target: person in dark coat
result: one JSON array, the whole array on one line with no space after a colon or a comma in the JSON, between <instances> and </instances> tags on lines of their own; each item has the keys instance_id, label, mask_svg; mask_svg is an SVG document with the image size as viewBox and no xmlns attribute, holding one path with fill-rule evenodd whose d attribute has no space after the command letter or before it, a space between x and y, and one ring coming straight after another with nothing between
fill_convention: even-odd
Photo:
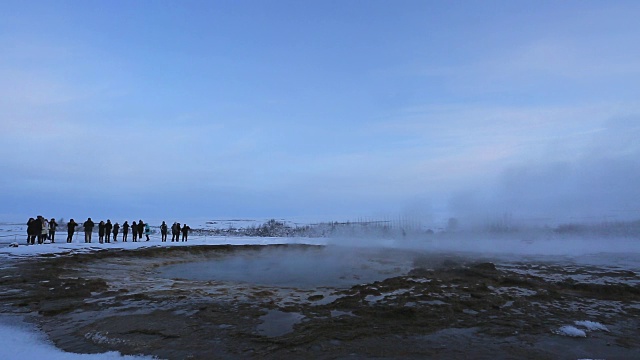
<instances>
[{"instance_id":1,"label":"person in dark coat","mask_svg":"<svg viewBox=\"0 0 640 360\"><path fill-rule=\"evenodd\" d=\"M138 229L138 225L135 220L134 222L133 220L132 226L131 224L131 229L133 237L133 242L137 242Z\"/></svg>"},{"instance_id":2,"label":"person in dark coat","mask_svg":"<svg viewBox=\"0 0 640 360\"><path fill-rule=\"evenodd\" d=\"M172 225L171 229L172 235L172 242L174 242L178 233L176 229L176 223L175 221Z\"/></svg>"},{"instance_id":3,"label":"person in dark coat","mask_svg":"<svg viewBox=\"0 0 640 360\"><path fill-rule=\"evenodd\" d=\"M141 220L139 220L138 223L138 237L141 241L143 236L144 230L144 222Z\"/></svg>"},{"instance_id":4,"label":"person in dark coat","mask_svg":"<svg viewBox=\"0 0 640 360\"><path fill-rule=\"evenodd\" d=\"M50 218L52 219L49 222L49 238L52 244L53 243L56 241L54 241L56 229L58 225L54 218Z\"/></svg>"},{"instance_id":5,"label":"person in dark coat","mask_svg":"<svg viewBox=\"0 0 640 360\"><path fill-rule=\"evenodd\" d=\"M176 223L175 226L176 233L175 237L175 241L178 242L180 241L180 237L181 227L180 223Z\"/></svg>"},{"instance_id":6,"label":"person in dark coat","mask_svg":"<svg viewBox=\"0 0 640 360\"><path fill-rule=\"evenodd\" d=\"M95 224L91 219L89 216L88 220L83 223L84 230L85 236L85 243L91 243L92 232L95 225Z\"/></svg>"},{"instance_id":7,"label":"person in dark coat","mask_svg":"<svg viewBox=\"0 0 640 360\"><path fill-rule=\"evenodd\" d=\"M182 228L182 241L185 242L187 241L188 234L190 230L190 228L189 226L185 224Z\"/></svg>"},{"instance_id":8,"label":"person in dark coat","mask_svg":"<svg viewBox=\"0 0 640 360\"><path fill-rule=\"evenodd\" d=\"M127 238L130 226L126 220L123 225L123 236L122 240L123 242L127 242Z\"/></svg>"},{"instance_id":9,"label":"person in dark coat","mask_svg":"<svg viewBox=\"0 0 640 360\"><path fill-rule=\"evenodd\" d=\"M33 218L29 218L26 224L27 226L27 245L31 244L30 243L31 230L30 225L31 227L31 223L34 219Z\"/></svg>"},{"instance_id":10,"label":"person in dark coat","mask_svg":"<svg viewBox=\"0 0 640 360\"><path fill-rule=\"evenodd\" d=\"M67 243L71 243L73 239L73 237L75 230L76 226L78 226L78 224L73 220L75 219L70 219L70 220L67 224L68 235L67 238Z\"/></svg>"},{"instance_id":11,"label":"person in dark coat","mask_svg":"<svg viewBox=\"0 0 640 360\"><path fill-rule=\"evenodd\" d=\"M113 226L113 241L116 242L117 242L117 237L119 230L120 226L119 223L116 222Z\"/></svg>"},{"instance_id":12,"label":"person in dark coat","mask_svg":"<svg viewBox=\"0 0 640 360\"><path fill-rule=\"evenodd\" d=\"M105 242L110 243L111 235L112 228L113 226L109 218L105 224Z\"/></svg>"},{"instance_id":13,"label":"person in dark coat","mask_svg":"<svg viewBox=\"0 0 640 360\"><path fill-rule=\"evenodd\" d=\"M42 224L39 219L30 218L27 224L27 235L28 233L27 244L35 245L36 238L40 233L42 225L40 224Z\"/></svg>"},{"instance_id":14,"label":"person in dark coat","mask_svg":"<svg viewBox=\"0 0 640 360\"><path fill-rule=\"evenodd\" d=\"M160 226L161 236L161 240L162 242L166 242L167 239L168 227L164 220Z\"/></svg>"},{"instance_id":15,"label":"person in dark coat","mask_svg":"<svg viewBox=\"0 0 640 360\"><path fill-rule=\"evenodd\" d=\"M98 225L99 239L99 243L102 244L104 240L105 230L105 225L104 221L100 221L100 222Z\"/></svg>"}]
</instances>

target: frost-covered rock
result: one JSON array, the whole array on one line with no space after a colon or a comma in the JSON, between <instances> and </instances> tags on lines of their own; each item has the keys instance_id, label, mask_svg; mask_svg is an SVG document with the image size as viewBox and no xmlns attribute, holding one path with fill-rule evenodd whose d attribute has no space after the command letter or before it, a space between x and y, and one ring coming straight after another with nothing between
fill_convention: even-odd
<instances>
[{"instance_id":1,"label":"frost-covered rock","mask_svg":"<svg viewBox=\"0 0 640 360\"><path fill-rule=\"evenodd\" d=\"M13 247L16 248L20 245L16 242L14 242L10 244L9 247Z\"/></svg>"}]
</instances>

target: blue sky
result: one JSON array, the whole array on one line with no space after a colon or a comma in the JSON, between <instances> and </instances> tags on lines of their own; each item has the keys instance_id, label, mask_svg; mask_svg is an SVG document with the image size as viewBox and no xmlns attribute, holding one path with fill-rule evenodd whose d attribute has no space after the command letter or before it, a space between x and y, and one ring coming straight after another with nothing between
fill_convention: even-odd
<instances>
[{"instance_id":1,"label":"blue sky","mask_svg":"<svg viewBox=\"0 0 640 360\"><path fill-rule=\"evenodd\" d=\"M526 219L544 217L585 218L640 217L640 140L640 29L637 25L640 3L635 1L397 1L4 1L0 2L0 215L20 218L41 213L57 217L146 217L176 219L182 217L292 217L339 218L403 213L432 219L441 216L497 216L507 213Z\"/></svg>"}]
</instances>

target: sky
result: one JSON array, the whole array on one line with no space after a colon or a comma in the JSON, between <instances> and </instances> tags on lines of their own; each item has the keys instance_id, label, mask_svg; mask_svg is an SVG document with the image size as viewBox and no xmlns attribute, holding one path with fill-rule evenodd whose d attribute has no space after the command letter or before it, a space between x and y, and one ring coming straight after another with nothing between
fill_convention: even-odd
<instances>
[{"instance_id":1,"label":"sky","mask_svg":"<svg viewBox=\"0 0 640 360\"><path fill-rule=\"evenodd\" d=\"M250 218L254 217L339 219L396 214L435 221L439 218L486 219L508 216L522 219L603 220L640 218L640 44L640 2L634 1L324 1L19 1L0 1L0 218L20 219L36 215L69 218Z\"/></svg>"}]
</instances>

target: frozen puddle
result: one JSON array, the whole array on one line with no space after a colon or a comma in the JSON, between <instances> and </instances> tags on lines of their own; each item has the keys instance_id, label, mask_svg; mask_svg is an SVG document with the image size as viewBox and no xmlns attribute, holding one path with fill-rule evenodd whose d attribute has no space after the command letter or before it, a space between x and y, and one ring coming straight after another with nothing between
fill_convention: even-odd
<instances>
[{"instance_id":1,"label":"frozen puddle","mask_svg":"<svg viewBox=\"0 0 640 360\"><path fill-rule=\"evenodd\" d=\"M411 269L412 259L405 252L392 255L369 251L319 248L306 248L304 249L283 249L235 252L213 259L165 266L160 269L160 276L165 278L201 281L218 281L244 283L267 286L284 287L303 289L312 289L325 287L340 288L382 280L392 276L404 275Z\"/></svg>"},{"instance_id":2,"label":"frozen puddle","mask_svg":"<svg viewBox=\"0 0 640 360\"><path fill-rule=\"evenodd\" d=\"M284 312L277 310L270 310L267 314L260 317L261 323L257 328L258 333L264 336L271 337L275 337L284 335L293 331L294 325L300 322L304 317L304 315L293 312Z\"/></svg>"}]
</instances>

